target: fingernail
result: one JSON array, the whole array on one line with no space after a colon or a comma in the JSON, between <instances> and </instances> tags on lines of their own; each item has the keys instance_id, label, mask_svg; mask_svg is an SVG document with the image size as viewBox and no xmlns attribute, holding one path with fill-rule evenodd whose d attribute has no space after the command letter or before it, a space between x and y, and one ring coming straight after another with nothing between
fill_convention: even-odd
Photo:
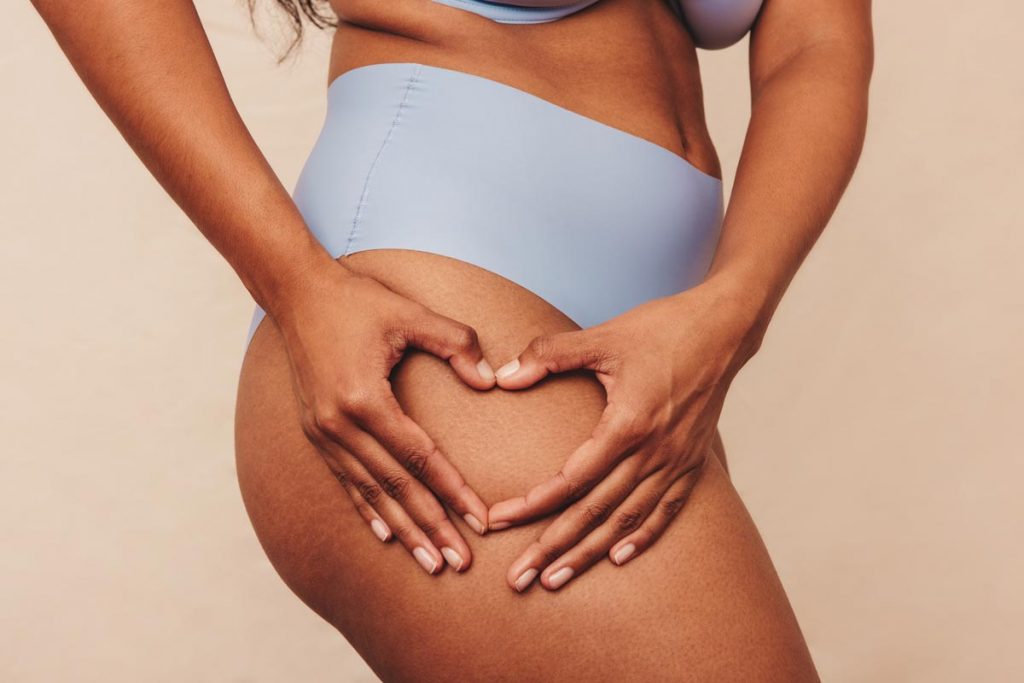
<instances>
[{"instance_id":1,"label":"fingernail","mask_svg":"<svg viewBox=\"0 0 1024 683\"><path fill-rule=\"evenodd\" d=\"M390 535L390 531L387 525L382 521L378 519L374 519L369 523L373 532L382 542L386 542Z\"/></svg>"},{"instance_id":2,"label":"fingernail","mask_svg":"<svg viewBox=\"0 0 1024 683\"><path fill-rule=\"evenodd\" d=\"M477 517L470 513L466 513L463 517L466 522L474 531L480 535L484 535L487 529Z\"/></svg>"},{"instance_id":3,"label":"fingernail","mask_svg":"<svg viewBox=\"0 0 1024 683\"><path fill-rule=\"evenodd\" d=\"M428 573L433 574L437 568L438 564L432 555L423 547L416 547L413 552L414 557L417 561Z\"/></svg>"},{"instance_id":4,"label":"fingernail","mask_svg":"<svg viewBox=\"0 0 1024 683\"><path fill-rule=\"evenodd\" d=\"M559 588L572 578L574 572L572 568L568 567L563 567L549 576L548 583L551 589L554 590Z\"/></svg>"},{"instance_id":5,"label":"fingernail","mask_svg":"<svg viewBox=\"0 0 1024 683\"><path fill-rule=\"evenodd\" d=\"M500 530L505 529L511 526L511 522L507 521L499 521L497 522L491 522L489 526L489 530Z\"/></svg>"},{"instance_id":6,"label":"fingernail","mask_svg":"<svg viewBox=\"0 0 1024 683\"><path fill-rule=\"evenodd\" d=\"M519 592L521 592L529 586L537 575L538 571L534 568L530 568L525 571L519 576L515 582L515 589Z\"/></svg>"},{"instance_id":7,"label":"fingernail","mask_svg":"<svg viewBox=\"0 0 1024 683\"><path fill-rule=\"evenodd\" d=\"M496 377L500 379L505 378L515 373L520 367L520 362L518 358L516 358L504 365L496 371Z\"/></svg>"},{"instance_id":8,"label":"fingernail","mask_svg":"<svg viewBox=\"0 0 1024 683\"><path fill-rule=\"evenodd\" d=\"M461 569L463 565L463 559L455 550L449 547L442 547L441 552L448 564L457 570Z\"/></svg>"},{"instance_id":9,"label":"fingernail","mask_svg":"<svg viewBox=\"0 0 1024 683\"><path fill-rule=\"evenodd\" d=\"M634 543L629 543L624 546L615 552L612 559L615 564L620 565L629 559L634 553L636 549Z\"/></svg>"},{"instance_id":10,"label":"fingernail","mask_svg":"<svg viewBox=\"0 0 1024 683\"><path fill-rule=\"evenodd\" d=\"M486 359L481 359L477 365L478 372L485 381L492 382L495 380L495 373Z\"/></svg>"}]
</instances>

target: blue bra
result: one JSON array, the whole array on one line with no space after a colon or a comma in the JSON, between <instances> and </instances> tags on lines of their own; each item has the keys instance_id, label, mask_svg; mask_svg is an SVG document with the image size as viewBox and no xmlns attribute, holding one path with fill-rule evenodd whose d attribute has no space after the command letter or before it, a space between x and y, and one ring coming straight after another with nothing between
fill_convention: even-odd
<instances>
[{"instance_id":1,"label":"blue bra","mask_svg":"<svg viewBox=\"0 0 1024 683\"><path fill-rule=\"evenodd\" d=\"M749 31L757 16L763 0L667 0L672 8L688 28L696 46L707 49L716 49L726 47L738 41ZM492 0L432 0L442 4L472 12L500 23L519 24L530 24L554 21L582 10L594 4L600 0L519 0L515 2Z\"/></svg>"}]
</instances>

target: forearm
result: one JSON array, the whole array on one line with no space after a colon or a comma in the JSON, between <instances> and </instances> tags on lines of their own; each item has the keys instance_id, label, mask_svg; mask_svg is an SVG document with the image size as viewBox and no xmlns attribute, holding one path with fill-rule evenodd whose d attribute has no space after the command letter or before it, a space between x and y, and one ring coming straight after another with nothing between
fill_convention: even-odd
<instances>
[{"instance_id":1,"label":"forearm","mask_svg":"<svg viewBox=\"0 0 1024 683\"><path fill-rule=\"evenodd\" d=\"M331 259L306 228L299 212L250 135L233 104L192 2L181 0L153 0L143 3L103 0L70 3L65 0L33 0L36 7L91 93L150 171L219 252L226 258L258 303L270 311L279 291L298 281L314 265Z\"/></svg>"},{"instance_id":2,"label":"forearm","mask_svg":"<svg viewBox=\"0 0 1024 683\"><path fill-rule=\"evenodd\" d=\"M807 46L781 54L781 37L756 38L752 51L752 114L720 240L707 280L735 296L747 319L756 346L787 287L833 213L857 163L864 138L867 113L867 92L871 69L870 28L857 30L837 31L823 39L807 40Z\"/></svg>"}]
</instances>

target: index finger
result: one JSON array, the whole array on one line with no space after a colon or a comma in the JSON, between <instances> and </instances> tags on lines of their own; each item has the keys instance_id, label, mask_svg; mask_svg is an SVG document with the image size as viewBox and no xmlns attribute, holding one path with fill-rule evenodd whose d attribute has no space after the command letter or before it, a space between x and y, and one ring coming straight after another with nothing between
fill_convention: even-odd
<instances>
[{"instance_id":1,"label":"index finger","mask_svg":"<svg viewBox=\"0 0 1024 683\"><path fill-rule=\"evenodd\" d=\"M380 443L398 462L456 512L477 534L484 534L487 528L488 507L464 479L459 471L441 451L431 437L411 418L403 410L391 391L389 385L385 385L382 396L373 407L354 416L357 424Z\"/></svg>"},{"instance_id":2,"label":"index finger","mask_svg":"<svg viewBox=\"0 0 1024 683\"><path fill-rule=\"evenodd\" d=\"M489 509L490 529L497 530L534 519L558 510L582 496L600 482L621 460L635 452L642 440L643 435L637 427L637 421L624 411L614 409L610 403L592 435L570 455L558 472L550 479L533 487L523 496L506 499L495 504Z\"/></svg>"}]
</instances>

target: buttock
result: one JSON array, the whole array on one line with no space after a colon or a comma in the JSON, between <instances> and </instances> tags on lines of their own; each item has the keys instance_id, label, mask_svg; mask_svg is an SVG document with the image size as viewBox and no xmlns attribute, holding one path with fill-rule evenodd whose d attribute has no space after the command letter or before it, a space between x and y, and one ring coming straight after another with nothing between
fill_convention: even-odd
<instances>
[{"instance_id":1,"label":"buttock","mask_svg":"<svg viewBox=\"0 0 1024 683\"><path fill-rule=\"evenodd\" d=\"M326 121L295 188L295 200L313 233L329 252L349 267L477 331L484 353L495 367L512 358L535 336L575 330L602 322L651 299L679 292L702 281L717 243L722 214L722 183L665 148L496 81L417 63L386 63L351 69L331 83ZM384 680L814 680L813 664L761 539L718 460L710 459L683 512L654 546L622 568L602 561L555 594L536 587L518 595L504 581L509 564L552 518L477 538L452 514L473 549L473 566L464 574L426 575L398 544L380 545L302 431L285 350L276 326L256 308L240 379L236 421L236 451L241 491L256 533L282 578L313 609L335 626ZM414 351L400 363L391 379L398 399L488 503L517 494L552 475L593 429L605 405L602 387L590 373L566 373L524 392L476 392L459 382L441 360Z\"/></svg>"},{"instance_id":2,"label":"buttock","mask_svg":"<svg viewBox=\"0 0 1024 683\"><path fill-rule=\"evenodd\" d=\"M814 680L813 667L792 613L759 535L717 459L710 459L686 506L660 540L638 558L619 568L605 559L554 594L536 585L519 595L504 581L507 567L553 518L477 538L456 515L449 515L471 545L474 561L467 573L427 576L401 546L377 541L321 458L302 433L286 356L277 327L270 320L257 331L243 364L237 407L236 446L240 487L257 535L282 579L315 611L336 627L384 681L484 680L505 681L642 680L647 681L762 680ZM461 384L444 361L414 352L398 366L392 380L400 404L426 430L487 503L513 495L552 475L598 421L605 399L601 386L589 372L560 375L524 392L476 392ZM578 329L567 316L515 283L459 260L415 251L369 250L342 259L347 266L441 313L465 322L477 329L484 353L495 365L511 358L534 336Z\"/></svg>"},{"instance_id":3,"label":"buttock","mask_svg":"<svg viewBox=\"0 0 1024 683\"><path fill-rule=\"evenodd\" d=\"M480 76L417 63L383 63L355 68L337 77L329 87L327 119L295 187L294 198L311 231L334 258L382 248L419 251L461 260L516 283L557 308L582 328L598 324L651 299L670 295L698 284L706 274L718 240L723 208L722 182L657 144L568 110L526 92ZM250 326L249 340L265 313L257 306Z\"/></svg>"}]
</instances>

